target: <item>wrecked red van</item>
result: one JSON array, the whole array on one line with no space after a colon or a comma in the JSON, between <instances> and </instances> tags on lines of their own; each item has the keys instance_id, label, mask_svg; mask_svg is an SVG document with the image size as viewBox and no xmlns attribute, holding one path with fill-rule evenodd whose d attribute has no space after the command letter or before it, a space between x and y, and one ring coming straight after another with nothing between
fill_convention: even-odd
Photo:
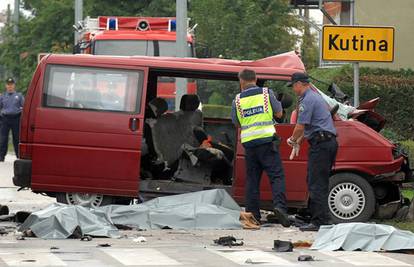
<instances>
[{"instance_id":1,"label":"wrecked red van","mask_svg":"<svg viewBox=\"0 0 414 267\"><path fill-rule=\"evenodd\" d=\"M245 177L244 151L238 138L238 133L230 121L228 106L239 88L237 75L240 70L249 67L257 72L259 85L272 88L274 84L287 82L293 72L304 71L304 65L294 52L253 61L242 61L219 59L175 58L134 56L130 57L75 55L48 55L42 59L35 72L28 91L21 121L20 158L15 161L13 182L17 186L31 188L33 192L46 194L64 203L98 206L114 203L129 203L131 199L144 198L216 188L226 188L241 205L244 199ZM400 149L377 132L380 123L376 123L381 116L372 111L372 105L349 120L334 119L338 132L339 150L331 178L329 201L330 210L335 221L366 221L385 204L401 202L399 185L410 177L411 171L406 157ZM275 126L282 139L280 150L286 175L286 185L288 204L290 208L307 208L308 194L306 183L307 145L302 146L299 157L289 161L290 149L286 144L286 139L291 135L294 125L290 124L288 118ZM168 112L166 101L157 96L157 84L159 80L178 77L190 79L197 83L198 95L185 95L181 100L180 111ZM261 199L264 207L271 202L271 192L268 180L263 178L261 186ZM227 104L214 102L211 88L220 89L222 99L228 99Z\"/></svg>"}]
</instances>

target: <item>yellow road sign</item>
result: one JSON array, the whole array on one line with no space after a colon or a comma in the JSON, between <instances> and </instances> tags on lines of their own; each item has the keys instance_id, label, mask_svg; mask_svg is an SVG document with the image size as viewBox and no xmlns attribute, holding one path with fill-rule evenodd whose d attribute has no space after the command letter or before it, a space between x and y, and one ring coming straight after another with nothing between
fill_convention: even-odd
<instances>
[{"instance_id":1,"label":"yellow road sign","mask_svg":"<svg viewBox=\"0 0 414 267\"><path fill-rule=\"evenodd\" d=\"M326 61L362 61L385 62L392 62L394 59L394 27L381 27L359 26L335 26L327 25L323 27L322 48L322 59Z\"/></svg>"}]
</instances>

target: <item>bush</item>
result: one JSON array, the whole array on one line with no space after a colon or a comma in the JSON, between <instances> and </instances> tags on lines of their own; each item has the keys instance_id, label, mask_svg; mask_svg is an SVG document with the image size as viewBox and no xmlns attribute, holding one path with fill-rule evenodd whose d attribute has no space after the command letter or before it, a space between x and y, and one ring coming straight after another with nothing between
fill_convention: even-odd
<instances>
[{"instance_id":1,"label":"bush","mask_svg":"<svg viewBox=\"0 0 414 267\"><path fill-rule=\"evenodd\" d=\"M408 154L410 161L410 167L413 168L414 166L414 141L412 140L408 140L400 142L401 145Z\"/></svg>"},{"instance_id":2,"label":"bush","mask_svg":"<svg viewBox=\"0 0 414 267\"><path fill-rule=\"evenodd\" d=\"M414 112L414 107L412 103L414 103L414 71L402 69L400 70L394 70L375 68L369 68L363 67L360 71L360 103L378 97L381 99L377 107L377 112L384 116L387 121L386 127L397 135L403 137L403 139L414 139L414 122L412 115ZM334 82L346 93L350 96L353 96L353 73L351 67L348 65L340 68L322 69L309 70L311 76L329 83ZM327 89L326 84L315 82L316 86L323 90Z\"/></svg>"}]
</instances>

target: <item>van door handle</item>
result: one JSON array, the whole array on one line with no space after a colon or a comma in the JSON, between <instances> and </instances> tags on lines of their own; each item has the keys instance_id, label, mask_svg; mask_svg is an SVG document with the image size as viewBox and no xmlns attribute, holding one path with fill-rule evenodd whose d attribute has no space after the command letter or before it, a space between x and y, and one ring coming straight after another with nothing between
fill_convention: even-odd
<instances>
[{"instance_id":1,"label":"van door handle","mask_svg":"<svg viewBox=\"0 0 414 267\"><path fill-rule=\"evenodd\" d=\"M131 118L130 121L129 126L130 130L135 132L136 131L138 130L139 124L139 120L136 118Z\"/></svg>"}]
</instances>

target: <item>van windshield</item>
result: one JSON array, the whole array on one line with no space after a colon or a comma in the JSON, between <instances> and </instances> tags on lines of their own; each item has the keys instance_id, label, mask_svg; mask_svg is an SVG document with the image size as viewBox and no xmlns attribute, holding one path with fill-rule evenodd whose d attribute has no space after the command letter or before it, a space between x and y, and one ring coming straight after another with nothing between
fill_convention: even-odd
<instances>
[{"instance_id":1,"label":"van windshield","mask_svg":"<svg viewBox=\"0 0 414 267\"><path fill-rule=\"evenodd\" d=\"M149 56L155 56L176 57L176 48L175 41L142 40L98 40L95 41L93 54L98 55L105 55L128 56L138 55ZM191 43L188 43L187 50L187 57L194 57L193 48Z\"/></svg>"}]
</instances>

